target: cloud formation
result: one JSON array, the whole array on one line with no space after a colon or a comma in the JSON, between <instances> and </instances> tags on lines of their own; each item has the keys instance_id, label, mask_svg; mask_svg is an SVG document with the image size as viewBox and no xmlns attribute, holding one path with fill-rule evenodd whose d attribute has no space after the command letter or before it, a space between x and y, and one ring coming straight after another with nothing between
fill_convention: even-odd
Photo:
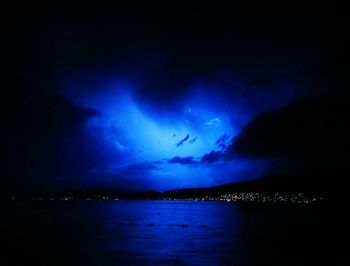
<instances>
[{"instance_id":1,"label":"cloud formation","mask_svg":"<svg viewBox=\"0 0 350 266\"><path fill-rule=\"evenodd\" d=\"M220 160L224 159L225 153L222 151L212 151L208 153L203 155L201 159L201 162L208 163L213 163Z\"/></svg>"},{"instance_id":2,"label":"cloud formation","mask_svg":"<svg viewBox=\"0 0 350 266\"><path fill-rule=\"evenodd\" d=\"M176 156L171 159L167 161L169 162L167 163L174 163L186 165L189 164L194 164L198 162L196 161L195 161L193 156L183 157Z\"/></svg>"},{"instance_id":3,"label":"cloud formation","mask_svg":"<svg viewBox=\"0 0 350 266\"><path fill-rule=\"evenodd\" d=\"M190 135L188 134L187 133L186 137L185 137L176 144L177 147L180 147L182 145L189 139Z\"/></svg>"}]
</instances>

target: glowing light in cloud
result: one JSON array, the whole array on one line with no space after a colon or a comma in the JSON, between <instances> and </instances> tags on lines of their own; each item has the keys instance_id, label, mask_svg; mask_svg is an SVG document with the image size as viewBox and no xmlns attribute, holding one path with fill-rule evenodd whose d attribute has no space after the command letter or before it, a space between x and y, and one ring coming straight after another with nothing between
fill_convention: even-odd
<instances>
[{"instance_id":1,"label":"glowing light in cloud","mask_svg":"<svg viewBox=\"0 0 350 266\"><path fill-rule=\"evenodd\" d=\"M205 123L205 124L209 126L212 125L216 125L221 123L220 117L216 117L218 118L215 118Z\"/></svg>"},{"instance_id":2,"label":"glowing light in cloud","mask_svg":"<svg viewBox=\"0 0 350 266\"><path fill-rule=\"evenodd\" d=\"M115 103L104 107L103 113L99 116L92 119L89 124L90 129L101 128L103 132L104 137L108 139L119 151L128 153L130 160L140 159L141 160L156 160L164 158L171 158L175 156L201 156L205 153L217 148L215 144L218 138L225 134L232 134L233 130L227 117L223 122L218 118L210 119L218 114L206 106L194 106L189 113L179 111L175 116L173 110L167 114L162 113L158 115L156 110L149 112L142 110L142 107L138 106L129 93L122 93L115 99ZM211 121L210 125L205 121ZM220 114L222 117L226 114Z\"/></svg>"},{"instance_id":3,"label":"glowing light in cloud","mask_svg":"<svg viewBox=\"0 0 350 266\"><path fill-rule=\"evenodd\" d=\"M143 183L143 187L161 189L202 186L207 186L241 180L245 169L251 171L246 162L228 161L202 160L203 155L219 153L227 148L231 140L240 130L231 123L233 116L240 115L230 104L225 102L223 98L213 97L202 90L189 90L188 94L181 98L176 105L170 105L166 108L157 106L157 102L149 103L140 100L135 90L124 84L107 87L98 91L94 91L73 97L76 104L95 109L99 114L89 120L86 126L86 131L102 148L104 156L100 166L91 166L90 173L100 180L101 176L108 176L110 182L117 184L126 180Z\"/></svg>"}]
</instances>

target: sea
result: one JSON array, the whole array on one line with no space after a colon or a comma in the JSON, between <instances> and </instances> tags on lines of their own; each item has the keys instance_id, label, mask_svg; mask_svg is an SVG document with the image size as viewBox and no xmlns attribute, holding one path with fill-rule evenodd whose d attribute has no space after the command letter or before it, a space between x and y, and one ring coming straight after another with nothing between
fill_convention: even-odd
<instances>
[{"instance_id":1,"label":"sea","mask_svg":"<svg viewBox=\"0 0 350 266\"><path fill-rule=\"evenodd\" d=\"M4 215L1 219L1 241L3 245L0 265L212 265L313 265L330 260L334 263L341 255L332 252L342 250L336 248L340 232L330 221L337 218L335 216L329 217L321 207L293 204L262 204L206 201L104 200L102 201L59 201L34 203L30 202L2 205Z\"/></svg>"}]
</instances>

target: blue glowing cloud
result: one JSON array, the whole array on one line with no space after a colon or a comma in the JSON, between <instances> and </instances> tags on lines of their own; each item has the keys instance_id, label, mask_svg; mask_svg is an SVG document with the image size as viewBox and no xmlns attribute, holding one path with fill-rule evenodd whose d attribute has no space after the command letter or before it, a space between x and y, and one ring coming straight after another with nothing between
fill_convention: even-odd
<instances>
[{"instance_id":1,"label":"blue glowing cloud","mask_svg":"<svg viewBox=\"0 0 350 266\"><path fill-rule=\"evenodd\" d=\"M183 107L176 110L170 110L167 112L158 113L157 109L143 108L133 99L132 93L123 91L123 92L118 91L113 96L107 95L103 103L95 99L88 104L90 108L94 108L99 109L100 115L90 120L87 126L90 132L97 132L113 146L115 150L126 155L129 160L146 160L150 161L165 158L172 158L176 156L200 156L217 148L216 141L224 134L233 136L236 131L230 123L229 115L222 110L213 107L208 105L198 104L199 100L186 102ZM223 118L218 120L218 115Z\"/></svg>"},{"instance_id":2,"label":"blue glowing cloud","mask_svg":"<svg viewBox=\"0 0 350 266\"><path fill-rule=\"evenodd\" d=\"M142 183L144 187L163 189L170 188L207 186L230 182L258 176L260 172L255 169L263 164L249 163L243 160L222 160L223 154L234 136L240 132L241 127L231 123L236 116L245 116L226 101L224 96L210 95L207 91L191 90L175 104L165 108L140 100L135 89L125 84L114 84L98 91L93 91L71 98L77 104L97 110L98 114L87 122L85 129L94 141L91 145L100 145L102 152L101 161L91 166L88 174L100 180L104 178L112 185L119 184L123 181ZM250 175L254 168L254 176Z\"/></svg>"}]
</instances>

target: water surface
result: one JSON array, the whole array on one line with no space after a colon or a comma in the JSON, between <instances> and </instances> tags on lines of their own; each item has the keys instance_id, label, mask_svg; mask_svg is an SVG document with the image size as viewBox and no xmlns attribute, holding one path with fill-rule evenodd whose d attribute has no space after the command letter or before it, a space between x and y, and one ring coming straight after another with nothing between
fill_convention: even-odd
<instances>
[{"instance_id":1,"label":"water surface","mask_svg":"<svg viewBox=\"0 0 350 266\"><path fill-rule=\"evenodd\" d=\"M20 260L35 262L38 265L267 265L290 265L294 263L302 265L308 261L313 261L322 249L325 231L320 222L320 214L311 209L298 206L278 205L258 205L250 206L229 202L160 201L131 201L91 201L47 202L36 205L26 204L8 216L9 221L2 226L2 233L7 243L7 256L3 256L4 265L16 264Z\"/></svg>"}]
</instances>

